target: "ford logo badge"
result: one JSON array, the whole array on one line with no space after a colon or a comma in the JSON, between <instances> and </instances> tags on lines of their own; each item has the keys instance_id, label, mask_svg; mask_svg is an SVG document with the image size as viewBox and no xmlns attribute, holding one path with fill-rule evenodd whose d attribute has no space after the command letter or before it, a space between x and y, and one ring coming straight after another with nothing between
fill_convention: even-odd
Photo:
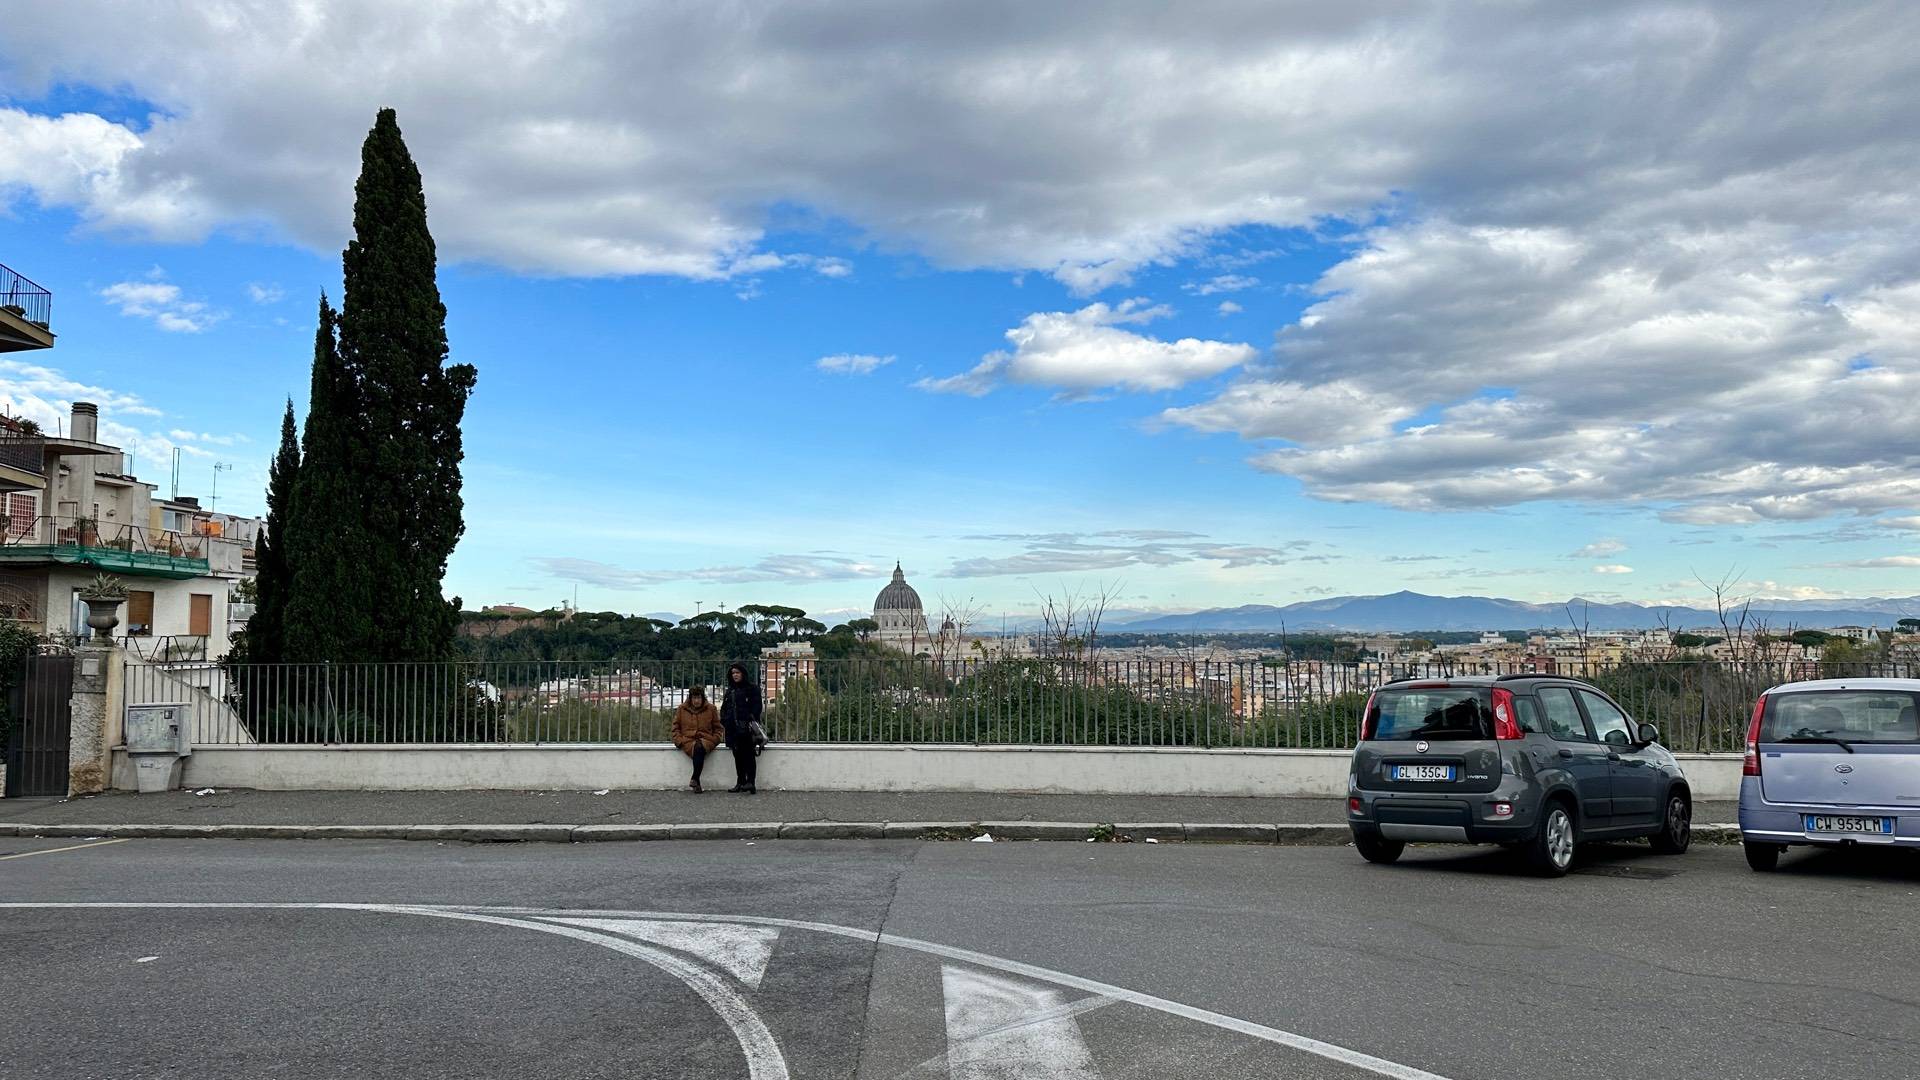
<instances>
[{"instance_id":1,"label":"ford logo badge","mask_svg":"<svg viewBox=\"0 0 1920 1080\"><path fill-rule=\"evenodd\" d=\"M1849 774L1854 771L1853 766L1844 763L1834 766L1834 772L1841 774Z\"/></svg>"},{"instance_id":2,"label":"ford logo badge","mask_svg":"<svg viewBox=\"0 0 1920 1080\"><path fill-rule=\"evenodd\" d=\"M1424 754L1428 752L1430 748L1429 743L1425 741L1418 741L1415 747L1416 752Z\"/></svg>"}]
</instances>

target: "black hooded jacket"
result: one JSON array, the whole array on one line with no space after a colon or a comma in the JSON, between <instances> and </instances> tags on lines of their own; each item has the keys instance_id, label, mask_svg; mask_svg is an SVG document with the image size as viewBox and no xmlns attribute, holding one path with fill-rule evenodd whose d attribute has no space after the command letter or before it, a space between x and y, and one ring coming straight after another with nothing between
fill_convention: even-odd
<instances>
[{"instance_id":1,"label":"black hooded jacket","mask_svg":"<svg viewBox=\"0 0 1920 1080\"><path fill-rule=\"evenodd\" d=\"M721 719L726 731L729 744L751 738L747 725L762 719L762 703L760 689L752 680L752 672L743 665L730 665L721 711ZM732 683L731 672L739 670L743 677L739 684Z\"/></svg>"}]
</instances>

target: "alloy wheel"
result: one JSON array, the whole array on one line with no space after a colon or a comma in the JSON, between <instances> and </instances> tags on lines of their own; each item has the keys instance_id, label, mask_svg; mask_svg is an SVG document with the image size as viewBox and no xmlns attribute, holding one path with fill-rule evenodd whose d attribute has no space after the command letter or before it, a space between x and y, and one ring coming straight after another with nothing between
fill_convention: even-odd
<instances>
[{"instance_id":1,"label":"alloy wheel","mask_svg":"<svg viewBox=\"0 0 1920 1080\"><path fill-rule=\"evenodd\" d=\"M1555 867L1564 869L1571 864L1575 847L1573 829L1570 818L1565 810L1556 807L1550 814L1547 823L1547 845L1549 854Z\"/></svg>"}]
</instances>

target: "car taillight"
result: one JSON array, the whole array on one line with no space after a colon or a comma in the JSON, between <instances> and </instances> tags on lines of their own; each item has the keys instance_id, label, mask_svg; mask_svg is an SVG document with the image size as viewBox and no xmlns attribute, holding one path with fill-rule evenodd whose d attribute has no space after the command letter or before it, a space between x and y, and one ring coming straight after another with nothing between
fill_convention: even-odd
<instances>
[{"instance_id":1,"label":"car taillight","mask_svg":"<svg viewBox=\"0 0 1920 1080\"><path fill-rule=\"evenodd\" d=\"M1503 688L1494 688L1492 692L1494 723L1494 737L1498 740L1516 740L1522 738L1523 734L1518 723L1516 706L1512 692Z\"/></svg>"},{"instance_id":2,"label":"car taillight","mask_svg":"<svg viewBox=\"0 0 1920 1080\"><path fill-rule=\"evenodd\" d=\"M1377 691L1369 694L1364 710L1360 726L1359 739L1363 741L1370 739L1373 732L1374 707L1377 696Z\"/></svg>"},{"instance_id":3,"label":"car taillight","mask_svg":"<svg viewBox=\"0 0 1920 1080\"><path fill-rule=\"evenodd\" d=\"M1358 815L1362 813L1362 800L1358 797L1350 797L1348 807L1350 814Z\"/></svg>"},{"instance_id":4,"label":"car taillight","mask_svg":"<svg viewBox=\"0 0 1920 1080\"><path fill-rule=\"evenodd\" d=\"M1767 699L1763 693L1756 701L1749 726L1743 762L1743 776L1762 776L1758 742Z\"/></svg>"}]
</instances>

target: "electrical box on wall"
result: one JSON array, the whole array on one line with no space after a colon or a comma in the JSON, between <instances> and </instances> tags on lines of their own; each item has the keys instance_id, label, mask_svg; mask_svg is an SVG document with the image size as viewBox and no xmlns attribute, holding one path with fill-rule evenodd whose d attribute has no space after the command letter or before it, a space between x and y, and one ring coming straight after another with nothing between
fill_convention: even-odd
<instances>
[{"instance_id":1,"label":"electrical box on wall","mask_svg":"<svg viewBox=\"0 0 1920 1080\"><path fill-rule=\"evenodd\" d=\"M189 718L190 705L183 703L129 704L126 709L124 732L125 747L129 753L171 753L185 756L191 753Z\"/></svg>"}]
</instances>

